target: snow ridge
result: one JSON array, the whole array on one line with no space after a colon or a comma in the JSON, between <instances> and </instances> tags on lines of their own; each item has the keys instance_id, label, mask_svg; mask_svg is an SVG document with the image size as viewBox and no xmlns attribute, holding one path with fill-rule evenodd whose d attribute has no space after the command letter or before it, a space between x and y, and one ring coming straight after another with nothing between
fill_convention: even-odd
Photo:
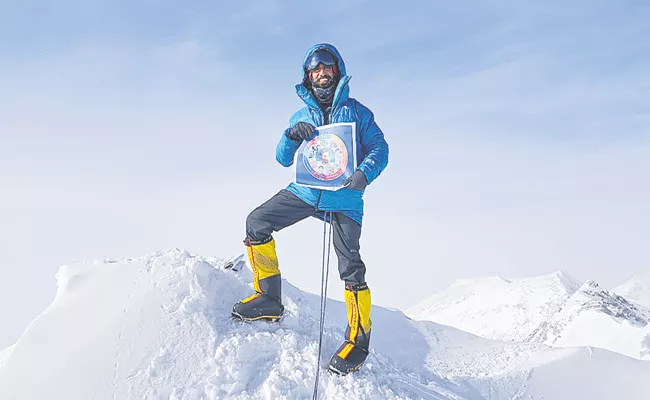
<instances>
[{"instance_id":1,"label":"snow ridge","mask_svg":"<svg viewBox=\"0 0 650 400\"><path fill-rule=\"evenodd\" d=\"M535 341L553 344L557 341L564 329L578 317L581 313L591 311L608 315L619 323L626 322L635 327L644 327L648 325L650 316L647 311L640 309L622 297L601 288L596 282L588 280L566 303L560 312L551 319L542 323L530 336L527 341Z\"/></svg>"},{"instance_id":2,"label":"snow ridge","mask_svg":"<svg viewBox=\"0 0 650 400\"><path fill-rule=\"evenodd\" d=\"M637 358L645 358L642 348L644 332L650 332L650 311L644 309L631 303L621 296L603 289L595 282L590 280L586 282L566 303L562 309L552 318L542 323L538 329L532 333L528 340L542 342L553 346L568 347L579 345L586 345L604 348Z\"/></svg>"},{"instance_id":3,"label":"snow ridge","mask_svg":"<svg viewBox=\"0 0 650 400\"><path fill-rule=\"evenodd\" d=\"M449 288L426 299L408 310L406 314L415 319L433 321L455 327L489 339L524 342L538 326L558 312L566 301L579 287L575 280L560 270L548 275L524 279L508 280L498 277L491 277L456 281Z\"/></svg>"},{"instance_id":4,"label":"snow ridge","mask_svg":"<svg viewBox=\"0 0 650 400\"><path fill-rule=\"evenodd\" d=\"M409 310L409 315L417 319L428 320L450 325L486 338L518 342L539 343L557 347L591 346L605 349L638 359L650 359L650 355L646 348L646 335L650 333L650 310L638 303L631 301L620 295L602 288L595 282L590 280L579 286L574 279L561 271L552 274L525 279L504 279L500 277L477 278L457 281L446 290L430 297ZM636 277L627 287L639 296L645 280Z\"/></svg>"},{"instance_id":5,"label":"snow ridge","mask_svg":"<svg viewBox=\"0 0 650 400\"><path fill-rule=\"evenodd\" d=\"M625 321L636 327L645 327L648 323L650 316L647 312L632 304L623 297L600 288L596 282L589 280L579 290L577 295L582 295L587 299L583 303L583 309L594 309L611 316L612 318Z\"/></svg>"}]
</instances>

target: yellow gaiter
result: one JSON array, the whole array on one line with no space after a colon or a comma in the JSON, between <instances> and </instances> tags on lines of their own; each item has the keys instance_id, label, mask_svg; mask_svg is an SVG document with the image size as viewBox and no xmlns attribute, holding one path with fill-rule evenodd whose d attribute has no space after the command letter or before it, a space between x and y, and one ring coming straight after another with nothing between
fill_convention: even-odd
<instances>
[{"instance_id":1,"label":"yellow gaiter","mask_svg":"<svg viewBox=\"0 0 650 400\"><path fill-rule=\"evenodd\" d=\"M371 296L370 291L366 284L358 285L354 285L346 284L345 294L345 298L348 320L348 327L346 331L346 340L350 342L341 348L338 354L341 358L346 359L356 343L365 348L367 347L371 328L370 311L371 313Z\"/></svg>"},{"instance_id":2,"label":"yellow gaiter","mask_svg":"<svg viewBox=\"0 0 650 400\"><path fill-rule=\"evenodd\" d=\"M257 293L267 293L269 287L267 279L280 274L278 260L275 248L275 241L272 237L270 240L260 244L252 244L248 241L247 245L249 261L254 273L254 287ZM269 293L273 298L275 293Z\"/></svg>"}]
</instances>

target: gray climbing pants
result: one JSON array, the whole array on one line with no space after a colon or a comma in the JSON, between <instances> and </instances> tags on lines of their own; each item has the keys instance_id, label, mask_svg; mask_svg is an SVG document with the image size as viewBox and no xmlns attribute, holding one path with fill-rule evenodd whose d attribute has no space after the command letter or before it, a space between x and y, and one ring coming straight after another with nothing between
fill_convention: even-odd
<instances>
[{"instance_id":1,"label":"gray climbing pants","mask_svg":"<svg viewBox=\"0 0 650 400\"><path fill-rule=\"evenodd\" d=\"M272 234L309 217L324 218L324 212L317 210L286 189L283 189L250 213L246 221L246 230L247 240L253 243L268 241ZM340 278L347 283L358 285L365 283L365 275L366 269L359 252L360 247L359 242L362 227L355 221L340 212L332 212L330 221L332 228L334 248L338 258L338 267Z\"/></svg>"}]
</instances>

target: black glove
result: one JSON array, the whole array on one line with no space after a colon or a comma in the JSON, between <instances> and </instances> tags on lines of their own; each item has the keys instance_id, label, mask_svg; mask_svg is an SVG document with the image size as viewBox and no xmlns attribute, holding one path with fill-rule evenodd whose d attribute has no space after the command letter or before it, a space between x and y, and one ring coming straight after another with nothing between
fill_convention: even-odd
<instances>
[{"instance_id":1,"label":"black glove","mask_svg":"<svg viewBox=\"0 0 650 400\"><path fill-rule=\"evenodd\" d=\"M344 186L354 190L361 191L365 189L368 183L365 173L359 170L358 170L344 182Z\"/></svg>"},{"instance_id":2,"label":"black glove","mask_svg":"<svg viewBox=\"0 0 650 400\"><path fill-rule=\"evenodd\" d=\"M290 139L294 141L299 142L306 139L310 139L314 137L315 129L316 129L312 124L305 122L300 121L295 126L290 129L287 135Z\"/></svg>"}]
</instances>

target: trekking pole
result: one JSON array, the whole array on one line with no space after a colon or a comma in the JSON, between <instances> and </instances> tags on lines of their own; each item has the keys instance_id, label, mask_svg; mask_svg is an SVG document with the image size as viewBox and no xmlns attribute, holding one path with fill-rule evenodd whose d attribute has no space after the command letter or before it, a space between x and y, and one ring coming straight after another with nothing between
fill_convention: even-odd
<instances>
[{"instance_id":1,"label":"trekking pole","mask_svg":"<svg viewBox=\"0 0 650 400\"><path fill-rule=\"evenodd\" d=\"M327 291L329 270L330 250L332 235L332 229L331 225L332 213L329 211L330 221L329 235L327 232L327 218L328 212L325 212L324 217L323 246L323 250L321 278L320 317L320 325L319 338L318 353L316 365L316 374L313 395L313 400L317 400L318 389L320 370L320 363L325 319L327 296Z\"/></svg>"}]
</instances>

